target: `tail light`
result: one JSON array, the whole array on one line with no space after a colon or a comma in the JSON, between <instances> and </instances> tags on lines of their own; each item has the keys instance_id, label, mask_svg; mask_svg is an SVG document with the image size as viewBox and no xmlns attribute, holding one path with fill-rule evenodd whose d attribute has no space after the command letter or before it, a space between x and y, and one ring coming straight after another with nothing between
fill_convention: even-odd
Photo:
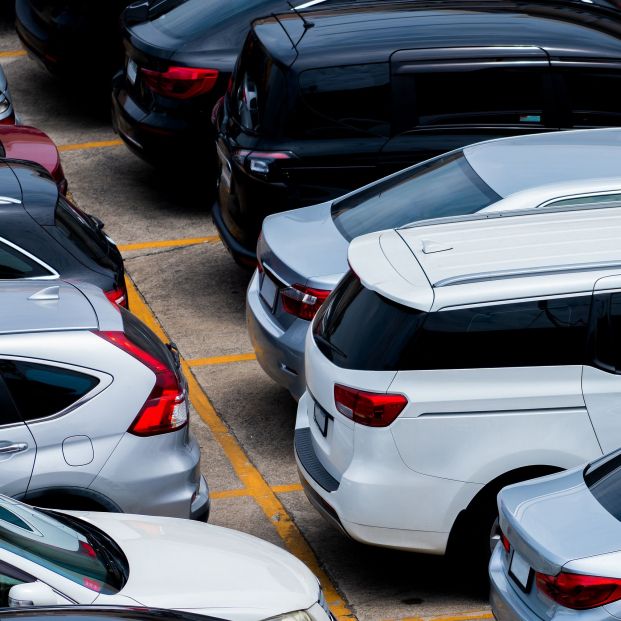
<instances>
[{"instance_id":1,"label":"tail light","mask_svg":"<svg viewBox=\"0 0 621 621\"><path fill-rule=\"evenodd\" d=\"M105 294L109 301L116 305L121 306L125 308L128 306L127 299L127 294L125 286L121 286L116 288L109 291L105 291Z\"/></svg>"},{"instance_id":2,"label":"tail light","mask_svg":"<svg viewBox=\"0 0 621 621\"><path fill-rule=\"evenodd\" d=\"M403 410L408 402L406 397L400 394L372 393L336 384L334 388L334 396L336 408L340 413L357 423L372 427L385 427L391 424Z\"/></svg>"},{"instance_id":3,"label":"tail light","mask_svg":"<svg viewBox=\"0 0 621 621\"><path fill-rule=\"evenodd\" d=\"M234 160L251 174L262 179L266 179L276 171L279 162L293 159L296 157L292 152L286 151L279 152L269 151L255 151L244 149L233 150L232 156Z\"/></svg>"},{"instance_id":4,"label":"tail light","mask_svg":"<svg viewBox=\"0 0 621 621\"><path fill-rule=\"evenodd\" d=\"M124 332L116 331L95 331L94 333L134 357L154 372L156 377L155 384L142 408L127 431L138 436L151 436L175 431L186 425L188 421L188 411L183 388L179 384L176 374L162 362L140 348L127 338Z\"/></svg>"},{"instance_id":5,"label":"tail light","mask_svg":"<svg viewBox=\"0 0 621 621\"><path fill-rule=\"evenodd\" d=\"M546 574L536 573L536 583L538 590L560 605L570 609L583 610L599 607L621 599L621 579L582 575L562 572L555 576L551 576Z\"/></svg>"},{"instance_id":6,"label":"tail light","mask_svg":"<svg viewBox=\"0 0 621 621\"><path fill-rule=\"evenodd\" d=\"M510 552L511 546L509 541L505 534L501 531L500 532L500 540L502 545L504 549L507 554Z\"/></svg>"},{"instance_id":7,"label":"tail light","mask_svg":"<svg viewBox=\"0 0 621 621\"><path fill-rule=\"evenodd\" d=\"M311 288L297 284L290 286L281 291L281 298L284 310L288 313L296 316L307 321L311 321L322 304L332 291Z\"/></svg>"},{"instance_id":8,"label":"tail light","mask_svg":"<svg viewBox=\"0 0 621 621\"><path fill-rule=\"evenodd\" d=\"M142 68L141 72L145 85L154 92L167 97L178 99L189 99L207 93L213 89L219 74L218 70L186 67L170 67L164 72Z\"/></svg>"}]
</instances>

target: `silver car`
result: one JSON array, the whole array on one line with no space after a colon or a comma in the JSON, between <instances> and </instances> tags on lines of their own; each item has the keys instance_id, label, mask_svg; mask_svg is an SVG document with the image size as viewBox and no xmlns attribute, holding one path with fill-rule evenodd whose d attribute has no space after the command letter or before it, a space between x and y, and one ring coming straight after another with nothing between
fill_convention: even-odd
<instances>
[{"instance_id":1,"label":"silver car","mask_svg":"<svg viewBox=\"0 0 621 621\"><path fill-rule=\"evenodd\" d=\"M490 562L491 600L493 612L498 621L524 621L581 619L585 621L613 620L621 617L621 451L616 451L584 467L507 487L498 496L501 541L495 548Z\"/></svg>"},{"instance_id":2,"label":"silver car","mask_svg":"<svg viewBox=\"0 0 621 621\"><path fill-rule=\"evenodd\" d=\"M347 247L354 237L377 231L440 218L470 217L477 212L493 215L504 211L541 207L552 201L569 200L597 192L598 184L589 180L619 179L618 159L621 155L621 129L605 129L541 134L495 140L469 146L427 161L385 178L334 201L270 216L265 220L257 248L259 264L247 290L247 321L250 337L259 362L268 375L299 399L304 390L304 340L309 323L319 307L347 270Z\"/></svg>"},{"instance_id":3,"label":"silver car","mask_svg":"<svg viewBox=\"0 0 621 621\"><path fill-rule=\"evenodd\" d=\"M139 319L113 304L93 285L55 280L0 281L0 401L0 493L41 506L140 513L207 520L209 505L207 484L200 473L200 449L189 429L185 382L175 349L164 345Z\"/></svg>"}]
</instances>

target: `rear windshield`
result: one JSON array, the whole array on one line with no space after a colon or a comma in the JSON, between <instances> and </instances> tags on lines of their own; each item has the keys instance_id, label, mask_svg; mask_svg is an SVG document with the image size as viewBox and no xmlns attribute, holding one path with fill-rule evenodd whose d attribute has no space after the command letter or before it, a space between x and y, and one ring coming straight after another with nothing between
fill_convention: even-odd
<instances>
[{"instance_id":1,"label":"rear windshield","mask_svg":"<svg viewBox=\"0 0 621 621\"><path fill-rule=\"evenodd\" d=\"M108 256L109 244L105 237L89 217L74 207L63 198L59 197L56 207L55 216L55 225L60 231L80 252L100 266L106 269L116 270L115 262Z\"/></svg>"},{"instance_id":2,"label":"rear windshield","mask_svg":"<svg viewBox=\"0 0 621 621\"><path fill-rule=\"evenodd\" d=\"M612 454L605 456L589 465L586 469L584 475L585 482L590 491L599 503L611 514L617 519L621 521L621 450L617 450Z\"/></svg>"},{"instance_id":3,"label":"rear windshield","mask_svg":"<svg viewBox=\"0 0 621 621\"><path fill-rule=\"evenodd\" d=\"M53 274L49 271L40 264L10 246L0 243L0 279L35 278L49 276Z\"/></svg>"},{"instance_id":4,"label":"rear windshield","mask_svg":"<svg viewBox=\"0 0 621 621\"><path fill-rule=\"evenodd\" d=\"M349 273L320 309L313 325L313 332L316 344L326 357L338 366L349 369L381 371L580 365L585 363L591 296L581 296L489 305L426 313L396 303L364 287L354 273Z\"/></svg>"},{"instance_id":5,"label":"rear windshield","mask_svg":"<svg viewBox=\"0 0 621 621\"><path fill-rule=\"evenodd\" d=\"M383 229L396 228L426 219L472 214L501 199L477 174L461 151L428 161L339 201L333 202L332 215L334 223L342 235L349 241L358 236Z\"/></svg>"}]
</instances>

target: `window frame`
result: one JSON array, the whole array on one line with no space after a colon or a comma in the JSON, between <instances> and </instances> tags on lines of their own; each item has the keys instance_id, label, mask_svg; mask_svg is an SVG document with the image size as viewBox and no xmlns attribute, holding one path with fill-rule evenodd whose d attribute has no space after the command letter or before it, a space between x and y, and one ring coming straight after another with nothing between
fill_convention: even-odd
<instances>
[{"instance_id":1,"label":"window frame","mask_svg":"<svg viewBox=\"0 0 621 621\"><path fill-rule=\"evenodd\" d=\"M7 246L38 265L44 270L48 272L48 274L39 276L26 276L12 279L0 278L0 281L7 282L17 280L52 280L59 279L60 277L59 273L49 265L34 255L12 242L3 237L0 237L0 246L3 245Z\"/></svg>"},{"instance_id":2,"label":"window frame","mask_svg":"<svg viewBox=\"0 0 621 621\"><path fill-rule=\"evenodd\" d=\"M602 371L615 375L621 375L621 366L618 368L613 365L611 361L607 362L599 358L598 344L600 338L606 338L603 334L601 335L597 325L599 320L608 317L610 320L610 309L613 295L621 295L621 289L610 289L610 290L593 291L593 297L591 317L591 345L590 349L592 362L595 367ZM608 320L607 330L611 330L610 323Z\"/></svg>"},{"instance_id":3,"label":"window frame","mask_svg":"<svg viewBox=\"0 0 621 621\"><path fill-rule=\"evenodd\" d=\"M578 193L555 197L547 200L537 205L536 209L546 209L562 211L589 209L597 209L621 207L621 188L614 190L607 190L592 192ZM619 199L615 201L609 201L608 204L603 204L596 200L592 203L581 203L565 207L561 205L557 205L557 203L575 199L595 197L600 196L619 196Z\"/></svg>"}]
</instances>

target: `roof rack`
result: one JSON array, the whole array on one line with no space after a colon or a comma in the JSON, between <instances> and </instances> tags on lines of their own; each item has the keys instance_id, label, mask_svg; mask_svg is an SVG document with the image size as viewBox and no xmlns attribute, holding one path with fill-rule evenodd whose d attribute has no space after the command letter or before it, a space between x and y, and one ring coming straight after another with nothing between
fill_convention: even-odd
<instances>
[{"instance_id":1,"label":"roof rack","mask_svg":"<svg viewBox=\"0 0 621 621\"><path fill-rule=\"evenodd\" d=\"M620 261L587 263L579 264L569 264L543 268L526 268L485 272L450 277L440 280L433 284L434 288L488 281L533 276L551 275L569 273L594 271L621 268L621 259Z\"/></svg>"}]
</instances>

